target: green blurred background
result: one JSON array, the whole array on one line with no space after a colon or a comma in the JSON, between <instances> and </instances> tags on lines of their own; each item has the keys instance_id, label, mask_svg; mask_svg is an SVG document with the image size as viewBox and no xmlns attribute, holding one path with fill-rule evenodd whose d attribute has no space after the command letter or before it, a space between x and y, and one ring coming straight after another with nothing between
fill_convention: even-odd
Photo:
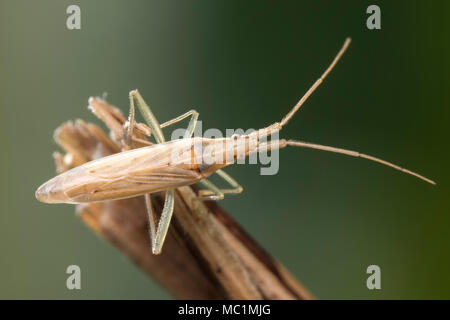
<instances>
[{"instance_id":1,"label":"green blurred background","mask_svg":"<svg viewBox=\"0 0 450 320\"><path fill-rule=\"evenodd\" d=\"M390 169L365 161L319 151L292 148L282 150L279 175L259 176L259 165L235 166L227 170L244 185L244 194L229 197L221 203L263 247L279 260L319 298L365 299L450 298L449 253L449 153L447 149L449 118L449 1L300 1L284 2L254 1L35 1L1 0L0 5L0 112L1 116L0 249L0 298L40 298L85 299L98 298L139 299L169 298L168 294L108 244L89 231L75 215L73 205L45 205L34 199L35 188L55 174L51 153L58 148L52 140L53 130L64 121L79 118L99 122L86 108L88 97L108 92L108 100L127 113L129 89L139 88L162 122L195 107L199 112L205 128L258 128L279 120L324 70L347 36L354 38L349 51L327 80L283 131L281 136L357 150L392 161L437 180L436 187ZM80 265L82 272L82 290L68 291L65 286L66 267L71 264ZM77 3L81 8L82 30L69 32L66 27L66 7ZM382 290L369 291L366 287L366 267L372 264L380 265L382 274ZM382 13L382 30L372 31L366 28L366 7L378 3Z\"/></svg>"}]
</instances>

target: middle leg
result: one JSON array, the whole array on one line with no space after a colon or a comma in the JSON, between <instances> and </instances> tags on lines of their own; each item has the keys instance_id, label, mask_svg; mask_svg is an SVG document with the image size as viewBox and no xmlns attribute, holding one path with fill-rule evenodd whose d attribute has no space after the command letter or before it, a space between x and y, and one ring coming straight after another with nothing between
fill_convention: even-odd
<instances>
[{"instance_id":1,"label":"middle leg","mask_svg":"<svg viewBox=\"0 0 450 320\"><path fill-rule=\"evenodd\" d=\"M192 116L187 129L187 136L191 137L194 131L198 117L198 113L194 110L192 110L187 113L165 123L161 126L151 111L150 108L137 90L135 90L130 92L130 108L129 129L127 132L127 140L131 141L133 132L134 120L134 100L136 99L138 107L154 136L156 142L161 143L166 142L161 128L177 122L191 115ZM158 255L161 251L167 234L174 208L174 189L170 189L166 191L164 207L157 227L156 226L156 219L152 208L150 194L145 195L147 210L149 216L150 232L152 247L152 252Z\"/></svg>"}]
</instances>

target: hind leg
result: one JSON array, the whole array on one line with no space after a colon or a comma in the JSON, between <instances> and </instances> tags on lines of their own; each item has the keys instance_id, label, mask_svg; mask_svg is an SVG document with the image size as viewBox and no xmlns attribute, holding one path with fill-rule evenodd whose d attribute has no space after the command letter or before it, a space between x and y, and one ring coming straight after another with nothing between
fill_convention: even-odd
<instances>
[{"instance_id":1,"label":"hind leg","mask_svg":"<svg viewBox=\"0 0 450 320\"><path fill-rule=\"evenodd\" d=\"M216 186L213 183L206 179L199 181L198 183L204 186L208 190L200 190L199 195L199 200L221 200L225 197L224 196L223 192Z\"/></svg>"}]
</instances>

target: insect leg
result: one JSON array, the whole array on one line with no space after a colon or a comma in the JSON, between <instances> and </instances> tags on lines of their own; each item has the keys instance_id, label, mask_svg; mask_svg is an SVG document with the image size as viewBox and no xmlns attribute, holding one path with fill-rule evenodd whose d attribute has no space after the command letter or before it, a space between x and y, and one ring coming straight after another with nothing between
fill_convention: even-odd
<instances>
[{"instance_id":1,"label":"insect leg","mask_svg":"<svg viewBox=\"0 0 450 320\"><path fill-rule=\"evenodd\" d=\"M220 191L224 194L238 194L242 192L243 191L243 187L233 178L228 174L221 169L220 169L215 172L217 174L228 183L231 187L231 189L220 189ZM214 194L214 192L210 190L202 190L201 195L202 196L211 195L209 194Z\"/></svg>"},{"instance_id":2,"label":"insect leg","mask_svg":"<svg viewBox=\"0 0 450 320\"><path fill-rule=\"evenodd\" d=\"M155 237L152 240L152 250L153 254L157 254L161 253L162 247L164 243L165 237L166 237L172 216L174 207L174 189L170 189L166 191L164 207L160 217Z\"/></svg>"},{"instance_id":3,"label":"insect leg","mask_svg":"<svg viewBox=\"0 0 450 320\"><path fill-rule=\"evenodd\" d=\"M169 227L174 207L174 189L170 189L166 191L165 201L162 213L154 237L152 235L152 251L155 255L160 253ZM136 98L137 105L141 113L151 130L157 143L161 143L165 142L165 139L159 123L147 104L137 90L132 90L129 95L130 99L130 108L134 108L134 101ZM150 222L150 228L152 223Z\"/></svg>"},{"instance_id":4,"label":"insect leg","mask_svg":"<svg viewBox=\"0 0 450 320\"><path fill-rule=\"evenodd\" d=\"M135 129L146 136L150 136L152 131L148 126L143 123L137 123L135 120L135 110L134 103L130 103L130 107L129 116L127 122L124 127L125 132L124 133L124 142L127 149L134 149L134 141L139 143L148 146L153 144L149 141L135 137L133 135Z\"/></svg>"},{"instance_id":5,"label":"insect leg","mask_svg":"<svg viewBox=\"0 0 450 320\"><path fill-rule=\"evenodd\" d=\"M139 109L141 113L151 130L154 136L157 143L161 143L165 142L165 139L158 121L150 109L150 108L141 95L138 90L134 90L129 93L130 105L130 109L133 108L134 110L134 100L136 100Z\"/></svg>"},{"instance_id":6,"label":"insect leg","mask_svg":"<svg viewBox=\"0 0 450 320\"><path fill-rule=\"evenodd\" d=\"M190 116L191 116L191 118L187 128L187 135L188 137L192 137L199 115L199 113L195 110L190 110L184 114L177 117L162 124L161 123L161 128L163 128L176 123Z\"/></svg>"},{"instance_id":7,"label":"insect leg","mask_svg":"<svg viewBox=\"0 0 450 320\"><path fill-rule=\"evenodd\" d=\"M229 184L232 188L233 189L222 189L220 190L224 193L231 194L238 194L242 192L243 191L243 187L233 178L228 174L222 170L220 169L216 171L216 175L217 174Z\"/></svg>"},{"instance_id":8,"label":"insect leg","mask_svg":"<svg viewBox=\"0 0 450 320\"><path fill-rule=\"evenodd\" d=\"M174 189L171 189L166 192L165 204L159 221L158 228L156 234L155 239L152 245L152 250L154 254L158 254L161 252L164 241L167 234L173 212L174 204ZM199 114L196 110L191 110L186 113L178 117L164 123L159 127L162 128L171 125L191 116L190 122L189 122L186 135L188 137L192 137L197 121ZM213 189L216 186L212 185ZM224 194L221 194L222 199ZM216 195L217 199L220 196Z\"/></svg>"},{"instance_id":9,"label":"insect leg","mask_svg":"<svg viewBox=\"0 0 450 320\"><path fill-rule=\"evenodd\" d=\"M188 137L192 135L196 125L197 119L198 121L199 113L195 110L190 110L184 114L177 117L161 124L159 128L164 128L174 124L190 116L191 116L191 119L188 126L187 132ZM142 123L135 123L136 130L137 129L138 129L143 133L148 136L150 136L151 130L148 126ZM133 140L137 141L137 139L133 137Z\"/></svg>"},{"instance_id":10,"label":"insect leg","mask_svg":"<svg viewBox=\"0 0 450 320\"><path fill-rule=\"evenodd\" d=\"M209 190L200 190L199 193L199 200L221 200L225 197L224 196L223 192L216 186L208 180L206 179L199 181L200 185L201 184L206 188Z\"/></svg>"},{"instance_id":11,"label":"insect leg","mask_svg":"<svg viewBox=\"0 0 450 320\"><path fill-rule=\"evenodd\" d=\"M153 209L151 201L151 197L150 194L145 194L147 195L144 195L146 207L148 215L150 230L149 230L151 241L152 249L153 251L156 235L156 218Z\"/></svg>"},{"instance_id":12,"label":"insect leg","mask_svg":"<svg viewBox=\"0 0 450 320\"><path fill-rule=\"evenodd\" d=\"M130 105L129 110L130 108L128 120L128 125L125 136L125 143L129 148L133 148L133 132L135 124L135 109L134 104L130 99Z\"/></svg>"}]
</instances>

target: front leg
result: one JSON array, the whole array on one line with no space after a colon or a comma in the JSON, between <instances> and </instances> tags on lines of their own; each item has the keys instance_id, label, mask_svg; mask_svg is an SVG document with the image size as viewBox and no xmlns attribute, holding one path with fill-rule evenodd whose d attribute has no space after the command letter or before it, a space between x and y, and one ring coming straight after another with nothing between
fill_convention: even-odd
<instances>
[{"instance_id":1,"label":"front leg","mask_svg":"<svg viewBox=\"0 0 450 320\"><path fill-rule=\"evenodd\" d=\"M163 128L176 123L190 116L192 116L191 117L190 121L186 130L186 138L190 138L193 134L198 120L199 114L196 110L190 110L184 114L177 117L162 124L160 128Z\"/></svg>"}]
</instances>

